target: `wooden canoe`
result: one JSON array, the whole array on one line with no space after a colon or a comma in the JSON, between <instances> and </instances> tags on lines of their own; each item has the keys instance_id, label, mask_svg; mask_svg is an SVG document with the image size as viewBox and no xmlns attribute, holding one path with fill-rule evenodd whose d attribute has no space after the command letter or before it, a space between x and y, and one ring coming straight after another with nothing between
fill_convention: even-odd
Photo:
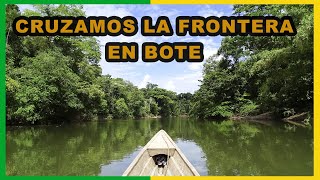
<instances>
[{"instance_id":1,"label":"wooden canoe","mask_svg":"<svg viewBox=\"0 0 320 180\"><path fill-rule=\"evenodd\" d=\"M199 174L182 152L177 146L171 138L164 130L160 130L144 147L139 153L123 174L123 176L199 176ZM164 164L159 163L159 157L166 160L160 162Z\"/></svg>"}]
</instances>

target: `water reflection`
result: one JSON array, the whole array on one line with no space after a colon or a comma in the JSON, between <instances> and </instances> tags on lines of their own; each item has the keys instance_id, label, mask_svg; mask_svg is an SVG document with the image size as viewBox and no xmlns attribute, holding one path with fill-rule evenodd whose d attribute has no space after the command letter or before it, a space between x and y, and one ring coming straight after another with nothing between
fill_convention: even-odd
<instances>
[{"instance_id":1,"label":"water reflection","mask_svg":"<svg viewBox=\"0 0 320 180\"><path fill-rule=\"evenodd\" d=\"M183 150L184 155L186 156L191 163L196 169L200 175L204 176L208 175L208 170L206 164L206 159L205 155L200 146L198 146L195 142L188 140L177 139L175 142L180 149Z\"/></svg>"},{"instance_id":2,"label":"water reflection","mask_svg":"<svg viewBox=\"0 0 320 180\"><path fill-rule=\"evenodd\" d=\"M98 175L103 176L118 176L123 174L123 173L130 164L138 154L142 147L141 148L137 148L134 152L124 157L123 159L119 160L111 161L110 164L102 165L101 168L101 173Z\"/></svg>"},{"instance_id":3,"label":"water reflection","mask_svg":"<svg viewBox=\"0 0 320 180\"><path fill-rule=\"evenodd\" d=\"M226 122L219 124L205 121L201 122L190 119L173 118L173 119L114 120L105 122L94 122L79 124L66 124L62 126L7 128L7 175L121 175L141 149L159 129L163 129L167 131L201 175L313 175L313 145L312 131L304 129L299 129L295 132L284 131L283 126L268 126L248 124L235 124L231 122Z\"/></svg>"}]
</instances>

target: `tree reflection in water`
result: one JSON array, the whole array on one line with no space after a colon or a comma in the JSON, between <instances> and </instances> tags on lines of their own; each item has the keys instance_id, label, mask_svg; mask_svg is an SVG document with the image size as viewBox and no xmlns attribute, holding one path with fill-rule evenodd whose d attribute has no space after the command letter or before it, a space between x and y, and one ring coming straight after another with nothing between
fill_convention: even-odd
<instances>
[{"instance_id":1,"label":"tree reflection in water","mask_svg":"<svg viewBox=\"0 0 320 180\"><path fill-rule=\"evenodd\" d=\"M268 126L244 123L234 123L230 121L225 121L221 123L216 123L208 121L198 121L182 118L173 118L171 119L116 120L101 122L91 122L79 124L66 124L60 127L51 126L41 127L9 127L7 131L7 146L6 171L7 175L121 175L139 151L151 138L158 130L163 129L167 131L201 175L313 175L313 134L311 130L303 129L298 129L294 132L285 131L282 125Z\"/></svg>"}]
</instances>

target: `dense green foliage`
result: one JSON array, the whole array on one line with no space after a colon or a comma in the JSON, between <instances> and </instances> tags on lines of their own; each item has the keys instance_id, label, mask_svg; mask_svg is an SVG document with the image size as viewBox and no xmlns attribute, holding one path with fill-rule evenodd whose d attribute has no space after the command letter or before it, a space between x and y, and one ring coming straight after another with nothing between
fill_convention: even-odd
<instances>
[{"instance_id":1,"label":"dense green foliage","mask_svg":"<svg viewBox=\"0 0 320 180\"><path fill-rule=\"evenodd\" d=\"M275 112L278 116L291 115L300 111L312 111L313 103L313 6L307 5L234 5L234 15L261 16L267 16L271 15L279 17L286 16L292 16L295 25L297 29L297 35L292 37L284 36L261 37L247 36L242 36L228 37L224 38L218 51L217 55L211 57L205 62L203 73L203 79L200 89L195 93L193 101L192 114L200 118L222 118L229 117L235 114L245 115L268 111Z\"/></svg>"},{"instance_id":2,"label":"dense green foliage","mask_svg":"<svg viewBox=\"0 0 320 180\"><path fill-rule=\"evenodd\" d=\"M94 82L98 80L101 73L101 70L98 64L100 57L99 46L95 38L89 37L17 37L11 30L11 26L7 26L7 71L6 75L7 95L7 121L27 121L33 123L42 120L56 119L60 117L71 116L77 115L80 112L84 114L97 111L97 105L104 105L103 94L101 90ZM24 15L84 15L79 6L53 6L48 5L44 6L34 6L38 11L26 11ZM7 5L6 10L7 15L7 24L11 24L14 17L21 14L16 5Z\"/></svg>"},{"instance_id":3,"label":"dense green foliage","mask_svg":"<svg viewBox=\"0 0 320 180\"><path fill-rule=\"evenodd\" d=\"M11 27L14 18L21 15L18 6L14 5L6 5L7 25L6 29L7 43L6 73L7 107L7 124L27 123L38 124L61 123L61 121L70 120L78 121L94 115L99 115L109 118L133 118L149 116L175 116L180 112L179 106L183 107L181 112L188 113L189 107L185 104L178 101L179 97L176 93L160 88L153 84L148 84L146 88L139 89L131 83L119 78L112 78L108 75L102 75L101 69L98 64L101 56L99 45L96 38L92 37L63 37L59 36L51 37L19 37L14 34ZM26 10L23 15L29 16L31 15L52 16L59 15L76 16L85 15L82 6L74 5L36 5L34 11ZM189 101L191 94L188 95Z\"/></svg>"}]
</instances>

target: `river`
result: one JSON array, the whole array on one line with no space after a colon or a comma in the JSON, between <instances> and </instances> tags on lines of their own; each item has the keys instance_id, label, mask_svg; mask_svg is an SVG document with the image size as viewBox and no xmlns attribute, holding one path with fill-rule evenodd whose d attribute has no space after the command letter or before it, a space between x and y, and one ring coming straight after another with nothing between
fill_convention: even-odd
<instances>
[{"instance_id":1,"label":"river","mask_svg":"<svg viewBox=\"0 0 320 180\"><path fill-rule=\"evenodd\" d=\"M284 124L267 125L248 123L235 123L228 121L221 123L216 123L208 121L198 121L187 118L173 118L169 119L114 120L99 122L90 122L74 124L65 124L58 126L12 127L7 127L6 144L6 175L98 175L102 176L115 175L121 175L141 149L159 129L164 129L169 134L201 175L305 175L313 175L313 131L305 128L299 128L293 129L285 128Z\"/></svg>"}]
</instances>

